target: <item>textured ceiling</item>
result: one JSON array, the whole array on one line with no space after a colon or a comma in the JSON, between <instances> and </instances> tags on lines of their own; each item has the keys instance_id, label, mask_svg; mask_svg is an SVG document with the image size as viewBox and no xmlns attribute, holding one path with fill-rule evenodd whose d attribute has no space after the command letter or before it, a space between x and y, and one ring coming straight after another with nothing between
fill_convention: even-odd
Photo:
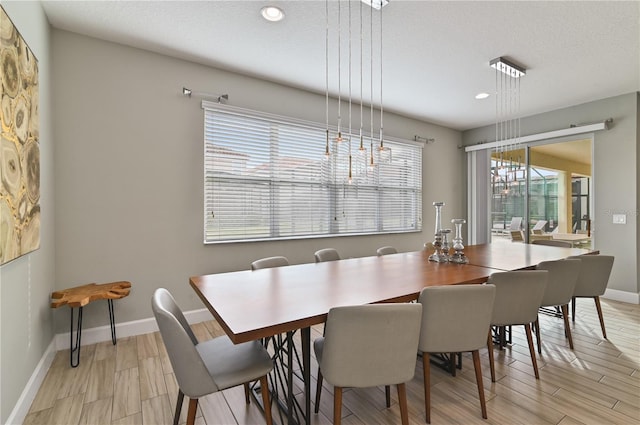
<instances>
[{"instance_id":1,"label":"textured ceiling","mask_svg":"<svg viewBox=\"0 0 640 425\"><path fill-rule=\"evenodd\" d=\"M495 95L481 102L473 97L479 92L495 93L495 72L487 65L491 59L504 55L528 69L521 81L520 114L529 115L640 90L640 3L635 1L465 2L414 1L392 0L383 10L383 102L386 110L462 130L496 122ZM325 93L325 1L274 1L286 14L285 20L278 23L266 22L258 14L265 1L109 1L43 1L43 6L50 22L54 27L257 77L320 93ZM330 94L338 95L337 20L338 0L328 2L331 22L330 49ZM352 30L354 41L352 54L355 96L359 98L360 60L359 38L360 2L352 2ZM374 43L374 103L379 103L379 40ZM369 37L365 34L364 61L364 98L369 100ZM348 49L342 44L342 95L347 97ZM348 38L348 1L342 0L343 44ZM371 10L365 6L362 20L367 31ZM374 33L378 33L379 12L374 12Z\"/></svg>"}]
</instances>

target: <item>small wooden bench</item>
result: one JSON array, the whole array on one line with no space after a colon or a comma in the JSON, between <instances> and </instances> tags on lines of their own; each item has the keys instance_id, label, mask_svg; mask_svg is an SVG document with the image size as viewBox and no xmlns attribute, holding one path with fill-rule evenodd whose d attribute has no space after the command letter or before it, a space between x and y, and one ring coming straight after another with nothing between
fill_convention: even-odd
<instances>
[{"instance_id":1,"label":"small wooden bench","mask_svg":"<svg viewBox=\"0 0 640 425\"><path fill-rule=\"evenodd\" d=\"M65 289L58 291L54 291L51 295L52 300L51 304L51 308L57 308L61 306L68 305L71 310L70 341L70 365L75 368L79 365L80 357L81 336L82 326L82 315L83 307L93 301L106 299L108 303L112 342L115 346L116 342L115 320L113 306L113 300L123 298L129 295L131 288L131 283L126 281L99 284L94 283ZM79 307L76 329L76 340L74 345L73 336L74 308Z\"/></svg>"}]
</instances>

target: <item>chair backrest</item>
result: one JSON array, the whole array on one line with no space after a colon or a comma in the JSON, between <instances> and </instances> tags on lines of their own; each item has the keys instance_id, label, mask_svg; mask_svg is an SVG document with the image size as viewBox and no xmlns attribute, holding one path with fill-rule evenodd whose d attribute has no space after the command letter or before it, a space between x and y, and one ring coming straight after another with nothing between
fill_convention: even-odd
<instances>
[{"instance_id":1,"label":"chair backrest","mask_svg":"<svg viewBox=\"0 0 640 425\"><path fill-rule=\"evenodd\" d=\"M603 295L606 289L609 279L614 261L614 256L602 255L583 255L569 258L578 258L582 262L580 271L574 292L574 296L579 296L593 297Z\"/></svg>"},{"instance_id":2,"label":"chair backrest","mask_svg":"<svg viewBox=\"0 0 640 425\"><path fill-rule=\"evenodd\" d=\"M261 269L278 267L285 266L289 265L289 262L287 258L283 256L272 256L274 257L269 257L257 260L251 263L251 270L256 270Z\"/></svg>"},{"instance_id":3,"label":"chair backrest","mask_svg":"<svg viewBox=\"0 0 640 425\"><path fill-rule=\"evenodd\" d=\"M532 270L530 271L518 271L493 273L487 282L496 285L496 294L491 324L497 326L527 324L535 322L548 280L548 270Z\"/></svg>"},{"instance_id":4,"label":"chair backrest","mask_svg":"<svg viewBox=\"0 0 640 425\"><path fill-rule=\"evenodd\" d=\"M324 346L320 366L323 374L327 381L335 386L344 387L370 387L382 385L391 385L409 381L414 377L420 327L422 306L416 303L394 303L339 307L331 309L328 314L325 330Z\"/></svg>"},{"instance_id":5,"label":"chair backrest","mask_svg":"<svg viewBox=\"0 0 640 425\"><path fill-rule=\"evenodd\" d=\"M566 241L554 240L540 239L536 239L531 241L531 244L544 245L549 246L566 247L571 248L572 246L571 242Z\"/></svg>"},{"instance_id":6,"label":"chair backrest","mask_svg":"<svg viewBox=\"0 0 640 425\"><path fill-rule=\"evenodd\" d=\"M191 398L197 398L219 390L196 348L198 342L183 314L177 305L172 295L165 288L158 288L152 296L152 309L171 363L179 387L185 395Z\"/></svg>"},{"instance_id":7,"label":"chair backrest","mask_svg":"<svg viewBox=\"0 0 640 425\"><path fill-rule=\"evenodd\" d=\"M522 226L523 217L512 217L508 230L521 230Z\"/></svg>"},{"instance_id":8,"label":"chair backrest","mask_svg":"<svg viewBox=\"0 0 640 425\"><path fill-rule=\"evenodd\" d=\"M392 246L384 246L377 249L377 255L380 256L392 254L396 254L398 252L396 248Z\"/></svg>"},{"instance_id":9,"label":"chair backrest","mask_svg":"<svg viewBox=\"0 0 640 425\"><path fill-rule=\"evenodd\" d=\"M320 262L341 260L340 256L336 249L332 248L327 248L319 250L314 253L315 261L316 263Z\"/></svg>"},{"instance_id":10,"label":"chair backrest","mask_svg":"<svg viewBox=\"0 0 640 425\"><path fill-rule=\"evenodd\" d=\"M423 305L419 346L419 350L426 353L439 352L456 352L473 351L485 346L487 342L487 335L491 321L496 290L495 285L474 285L458 285L426 287L422 290L418 301Z\"/></svg>"},{"instance_id":11,"label":"chair backrest","mask_svg":"<svg viewBox=\"0 0 640 425\"><path fill-rule=\"evenodd\" d=\"M536 270L546 270L549 272L548 277L548 281L542 301L540 306L556 306L568 304L573 295L580 271L581 267L581 261L577 259L567 259L555 261L545 261L538 264Z\"/></svg>"},{"instance_id":12,"label":"chair backrest","mask_svg":"<svg viewBox=\"0 0 640 425\"><path fill-rule=\"evenodd\" d=\"M537 222L531 230L533 234L542 234L544 233L544 229L546 225L547 221L545 220L538 220Z\"/></svg>"}]
</instances>

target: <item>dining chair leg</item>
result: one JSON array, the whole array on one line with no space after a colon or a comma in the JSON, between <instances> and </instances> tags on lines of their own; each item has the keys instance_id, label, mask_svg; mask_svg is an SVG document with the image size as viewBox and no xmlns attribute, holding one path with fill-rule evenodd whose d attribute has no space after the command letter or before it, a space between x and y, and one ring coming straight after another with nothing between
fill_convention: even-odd
<instances>
[{"instance_id":1,"label":"dining chair leg","mask_svg":"<svg viewBox=\"0 0 640 425\"><path fill-rule=\"evenodd\" d=\"M246 404L250 404L250 390L249 383L245 383L244 386L245 400Z\"/></svg>"},{"instance_id":2,"label":"dining chair leg","mask_svg":"<svg viewBox=\"0 0 640 425\"><path fill-rule=\"evenodd\" d=\"M314 413L318 413L319 412L320 400L322 390L323 380L323 376L320 370L318 370L317 380L316 391L315 402Z\"/></svg>"},{"instance_id":3,"label":"dining chair leg","mask_svg":"<svg viewBox=\"0 0 640 425\"><path fill-rule=\"evenodd\" d=\"M490 328L488 333L487 344L489 359L491 375L491 378L492 382L496 382L495 373L494 355L493 348L493 340L491 328Z\"/></svg>"},{"instance_id":4,"label":"dining chair leg","mask_svg":"<svg viewBox=\"0 0 640 425\"><path fill-rule=\"evenodd\" d=\"M195 419L198 403L198 399L196 398L192 398L189 400L189 404L187 418L187 425L194 425L195 421Z\"/></svg>"},{"instance_id":5,"label":"dining chair leg","mask_svg":"<svg viewBox=\"0 0 640 425\"><path fill-rule=\"evenodd\" d=\"M482 376L480 358L478 349L471 352L472 353L475 372L476 376L478 391L481 407L482 417L487 420L487 415L485 397L484 393Z\"/></svg>"},{"instance_id":6,"label":"dining chair leg","mask_svg":"<svg viewBox=\"0 0 640 425\"><path fill-rule=\"evenodd\" d=\"M385 391L386 407L389 408L391 407L391 401L390 386L388 385L385 386Z\"/></svg>"},{"instance_id":7,"label":"dining chair leg","mask_svg":"<svg viewBox=\"0 0 640 425\"><path fill-rule=\"evenodd\" d=\"M536 321L534 323L535 328L536 336L537 343L538 353L541 354L541 341L539 320L537 316L536 319Z\"/></svg>"},{"instance_id":8,"label":"dining chair leg","mask_svg":"<svg viewBox=\"0 0 640 425\"><path fill-rule=\"evenodd\" d=\"M423 353L422 359L423 361L423 375L424 387L425 403L426 423L430 423L430 409L431 405L430 398L430 360L429 353Z\"/></svg>"},{"instance_id":9,"label":"dining chair leg","mask_svg":"<svg viewBox=\"0 0 640 425\"><path fill-rule=\"evenodd\" d=\"M408 412L406 392L406 388L405 383L400 383L402 384L397 384L398 402L399 401L401 416L401 421L402 425L408 425Z\"/></svg>"},{"instance_id":10,"label":"dining chair leg","mask_svg":"<svg viewBox=\"0 0 640 425\"><path fill-rule=\"evenodd\" d=\"M566 304L561 306L561 308L563 316L565 331L565 335L568 339L570 348L571 349L573 350L574 348L571 331L569 322L568 311L568 304L567 306Z\"/></svg>"},{"instance_id":11,"label":"dining chair leg","mask_svg":"<svg viewBox=\"0 0 640 425\"><path fill-rule=\"evenodd\" d=\"M603 316L600 301L599 296L595 296L594 299L597 311L599 318L600 324L604 338L607 339L606 333Z\"/></svg>"},{"instance_id":12,"label":"dining chair leg","mask_svg":"<svg viewBox=\"0 0 640 425\"><path fill-rule=\"evenodd\" d=\"M537 363L534 345L533 346L533 341L531 329L531 325L529 324L524 324L527 337L528 344L533 366L536 379L539 379L539 376Z\"/></svg>"},{"instance_id":13,"label":"dining chair leg","mask_svg":"<svg viewBox=\"0 0 640 425\"><path fill-rule=\"evenodd\" d=\"M572 297L571 306L572 304L572 321L575 322L576 314L576 297Z\"/></svg>"},{"instance_id":14,"label":"dining chair leg","mask_svg":"<svg viewBox=\"0 0 640 425\"><path fill-rule=\"evenodd\" d=\"M454 377L456 376L456 353L449 353L449 366L451 375Z\"/></svg>"},{"instance_id":15,"label":"dining chair leg","mask_svg":"<svg viewBox=\"0 0 640 425\"><path fill-rule=\"evenodd\" d=\"M261 393L263 401L264 411L265 416L267 425L272 425L272 421L271 402L270 402L267 376L266 375L260 378Z\"/></svg>"},{"instance_id":16,"label":"dining chair leg","mask_svg":"<svg viewBox=\"0 0 640 425\"><path fill-rule=\"evenodd\" d=\"M179 423L179 419L183 402L184 398L184 393L179 389L176 405L176 408L174 416L174 420L173 425L178 425Z\"/></svg>"},{"instance_id":17,"label":"dining chair leg","mask_svg":"<svg viewBox=\"0 0 640 425\"><path fill-rule=\"evenodd\" d=\"M341 418L342 396L342 387L334 387L334 410L333 425L341 425Z\"/></svg>"}]
</instances>

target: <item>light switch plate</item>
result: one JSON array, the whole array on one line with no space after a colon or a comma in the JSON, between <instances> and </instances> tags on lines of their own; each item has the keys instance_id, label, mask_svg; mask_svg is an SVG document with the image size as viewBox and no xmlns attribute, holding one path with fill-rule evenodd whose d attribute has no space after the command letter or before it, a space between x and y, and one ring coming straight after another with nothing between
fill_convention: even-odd
<instances>
[{"instance_id":1,"label":"light switch plate","mask_svg":"<svg viewBox=\"0 0 640 425\"><path fill-rule=\"evenodd\" d=\"M626 224L626 214L613 214L613 224Z\"/></svg>"}]
</instances>

